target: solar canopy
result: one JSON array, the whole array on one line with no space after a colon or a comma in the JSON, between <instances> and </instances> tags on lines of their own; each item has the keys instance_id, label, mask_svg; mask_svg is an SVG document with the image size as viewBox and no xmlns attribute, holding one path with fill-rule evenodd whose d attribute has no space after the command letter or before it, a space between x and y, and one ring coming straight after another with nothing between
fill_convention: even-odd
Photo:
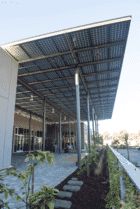
<instances>
[{"instance_id":1,"label":"solar canopy","mask_svg":"<svg viewBox=\"0 0 140 209\"><path fill-rule=\"evenodd\" d=\"M76 120L76 99L75 76L75 69L79 68L80 74L79 80L80 88L80 115L82 121L87 121L87 92L90 96L90 115L92 119L92 108L93 106L98 119L98 120L111 119L120 77L126 45L131 18L131 16L120 18L97 23L90 24L61 31L55 32L15 42L0 46L13 57L19 64L18 70L17 87L15 109L20 109L28 112L30 111L37 116L43 117L43 100L46 99L46 120L52 122L59 122L59 112L74 121ZM33 95L33 100L30 104L30 96ZM55 113L52 115L52 109L55 109Z\"/></svg>"}]
</instances>

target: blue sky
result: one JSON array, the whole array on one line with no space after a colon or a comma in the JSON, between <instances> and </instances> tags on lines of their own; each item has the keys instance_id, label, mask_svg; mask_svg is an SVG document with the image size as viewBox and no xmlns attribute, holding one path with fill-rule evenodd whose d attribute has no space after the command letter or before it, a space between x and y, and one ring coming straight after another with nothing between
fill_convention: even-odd
<instances>
[{"instance_id":1,"label":"blue sky","mask_svg":"<svg viewBox=\"0 0 140 209\"><path fill-rule=\"evenodd\" d=\"M124 0L114 1L110 0L102 1L88 0L84 1L80 0L63 1L61 0L57 1L50 0L52 1L42 0L38 1L28 0L16 0L4 1L0 1L0 45L23 39L56 31L69 28L92 23L131 15L132 17L126 48L123 65L118 87L112 118L109 120L99 121L99 133L102 134L107 131L108 131L111 136L114 132L120 133L118 132L122 130L126 130L130 133L136 133L140 128L140 0L130 0L132 1Z\"/></svg>"}]
</instances>

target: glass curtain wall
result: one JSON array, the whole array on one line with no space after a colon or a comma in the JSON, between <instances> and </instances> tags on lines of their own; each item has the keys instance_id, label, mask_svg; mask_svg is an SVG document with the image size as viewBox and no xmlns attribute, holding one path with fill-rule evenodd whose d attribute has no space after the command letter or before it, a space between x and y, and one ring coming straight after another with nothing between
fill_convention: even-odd
<instances>
[{"instance_id":1,"label":"glass curtain wall","mask_svg":"<svg viewBox=\"0 0 140 209\"><path fill-rule=\"evenodd\" d=\"M13 140L14 146L13 144L14 148L14 152L19 152L28 151L29 149L29 129L26 129L15 127L15 134L13 138L14 142ZM35 131L35 136L34 137L34 133L32 130L31 132L31 151L35 149L36 150L41 150L42 148L42 131ZM35 147L34 145L35 143Z\"/></svg>"}]
</instances>

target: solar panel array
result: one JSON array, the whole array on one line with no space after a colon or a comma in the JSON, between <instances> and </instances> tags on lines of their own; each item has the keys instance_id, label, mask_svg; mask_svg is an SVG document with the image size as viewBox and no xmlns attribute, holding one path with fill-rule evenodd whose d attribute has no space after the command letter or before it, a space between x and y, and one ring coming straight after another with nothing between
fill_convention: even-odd
<instances>
[{"instance_id":1,"label":"solar panel array","mask_svg":"<svg viewBox=\"0 0 140 209\"><path fill-rule=\"evenodd\" d=\"M75 69L78 67L81 75L79 78L80 90L80 113L82 122L87 120L87 91L90 96L90 115L92 119L92 108L93 106L98 119L98 120L111 119L120 77L128 33L130 24L130 20L91 28L84 29L77 31L73 31L66 33L23 43L18 44L14 46L8 47L6 49L19 63L16 99L16 107L21 107L43 117L43 107L42 109L43 99L36 94L37 91L51 103L46 102L46 117L48 121L59 122L59 110L62 110L63 114L76 121L76 99L75 76ZM29 85L36 91L30 91L28 87L23 84L24 83ZM34 100L30 104L30 96L33 95ZM55 109L55 114L51 113L53 108ZM21 80L24 82L21 84ZM56 108L51 104L54 104Z\"/></svg>"}]
</instances>

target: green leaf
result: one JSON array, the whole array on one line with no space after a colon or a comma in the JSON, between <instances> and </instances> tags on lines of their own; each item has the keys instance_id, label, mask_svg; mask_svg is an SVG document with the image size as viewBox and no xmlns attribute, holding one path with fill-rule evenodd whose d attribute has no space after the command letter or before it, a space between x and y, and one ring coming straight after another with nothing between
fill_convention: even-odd
<instances>
[{"instance_id":1,"label":"green leaf","mask_svg":"<svg viewBox=\"0 0 140 209\"><path fill-rule=\"evenodd\" d=\"M29 195L32 195L31 191L29 191Z\"/></svg>"},{"instance_id":2,"label":"green leaf","mask_svg":"<svg viewBox=\"0 0 140 209\"><path fill-rule=\"evenodd\" d=\"M41 165L44 166L44 160L41 160Z\"/></svg>"},{"instance_id":3,"label":"green leaf","mask_svg":"<svg viewBox=\"0 0 140 209\"><path fill-rule=\"evenodd\" d=\"M40 203L39 202L38 200L35 200L32 204L36 205Z\"/></svg>"},{"instance_id":4,"label":"green leaf","mask_svg":"<svg viewBox=\"0 0 140 209\"><path fill-rule=\"evenodd\" d=\"M9 190L9 193L12 198L13 196L13 190L11 190L13 189Z\"/></svg>"},{"instance_id":5,"label":"green leaf","mask_svg":"<svg viewBox=\"0 0 140 209\"><path fill-rule=\"evenodd\" d=\"M31 166L31 164L26 165L29 166Z\"/></svg>"},{"instance_id":6,"label":"green leaf","mask_svg":"<svg viewBox=\"0 0 140 209\"><path fill-rule=\"evenodd\" d=\"M21 198L24 200L26 200L26 197Z\"/></svg>"},{"instance_id":7,"label":"green leaf","mask_svg":"<svg viewBox=\"0 0 140 209\"><path fill-rule=\"evenodd\" d=\"M39 162L41 157L39 156L38 156L36 158Z\"/></svg>"},{"instance_id":8,"label":"green leaf","mask_svg":"<svg viewBox=\"0 0 140 209\"><path fill-rule=\"evenodd\" d=\"M1 171L0 173L2 173L2 174L6 172L8 170L3 170L5 171Z\"/></svg>"},{"instance_id":9,"label":"green leaf","mask_svg":"<svg viewBox=\"0 0 140 209\"><path fill-rule=\"evenodd\" d=\"M50 200L49 202L48 200L47 205L49 208L50 209L54 209L54 205Z\"/></svg>"},{"instance_id":10,"label":"green leaf","mask_svg":"<svg viewBox=\"0 0 140 209\"><path fill-rule=\"evenodd\" d=\"M23 161L28 162L30 159L30 157L28 157Z\"/></svg>"},{"instance_id":11,"label":"green leaf","mask_svg":"<svg viewBox=\"0 0 140 209\"><path fill-rule=\"evenodd\" d=\"M5 199L9 198L8 197L8 190L6 188L5 193Z\"/></svg>"},{"instance_id":12,"label":"green leaf","mask_svg":"<svg viewBox=\"0 0 140 209\"><path fill-rule=\"evenodd\" d=\"M45 205L41 205L41 209L45 209Z\"/></svg>"},{"instance_id":13,"label":"green leaf","mask_svg":"<svg viewBox=\"0 0 140 209\"><path fill-rule=\"evenodd\" d=\"M30 155L33 161L35 158L36 157L32 154L30 154Z\"/></svg>"},{"instance_id":14,"label":"green leaf","mask_svg":"<svg viewBox=\"0 0 140 209\"><path fill-rule=\"evenodd\" d=\"M5 202L5 207L8 208L8 204L6 203Z\"/></svg>"},{"instance_id":15,"label":"green leaf","mask_svg":"<svg viewBox=\"0 0 140 209\"><path fill-rule=\"evenodd\" d=\"M19 197L17 197L17 202L20 202L21 198Z\"/></svg>"}]
</instances>

